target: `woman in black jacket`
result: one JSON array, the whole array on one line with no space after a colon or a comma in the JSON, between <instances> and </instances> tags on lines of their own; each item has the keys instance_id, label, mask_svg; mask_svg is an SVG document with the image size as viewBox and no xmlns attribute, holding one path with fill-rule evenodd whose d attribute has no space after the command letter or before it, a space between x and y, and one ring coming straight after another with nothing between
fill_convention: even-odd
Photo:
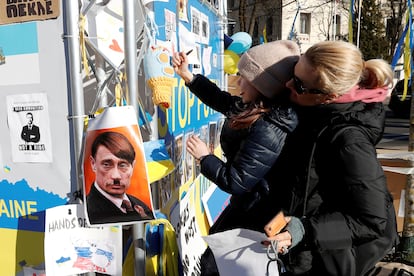
<instances>
[{"instance_id":1,"label":"woman in black jacket","mask_svg":"<svg viewBox=\"0 0 414 276\"><path fill-rule=\"evenodd\" d=\"M251 217L247 217L246 211L251 211L251 207L268 192L268 185L265 177L278 157L286 137L297 126L297 117L288 100L288 95L285 83L292 78L294 66L299 57L299 48L293 41L277 41L253 47L243 54L238 62L239 75L240 96L234 96L222 90L212 82L202 75L193 75L188 68L188 62L186 54L182 52L174 55L172 61L176 73L181 76L189 88L202 102L225 115L226 119L220 137L221 146L227 162L225 162L210 152L206 144L196 136L192 136L187 143L187 151L200 161L201 173L218 186L222 190L232 195L230 204L210 230L210 233L231 229L244 226L250 228L259 227L262 232L264 223L252 223L259 216L253 212Z\"/></svg>"},{"instance_id":2,"label":"woman in black jacket","mask_svg":"<svg viewBox=\"0 0 414 276\"><path fill-rule=\"evenodd\" d=\"M222 160L210 152L206 144L194 135L187 141L187 151L195 157L200 163L201 173L218 186L222 190L232 195L230 202L210 229L209 234L236 228L247 228L262 231L265 224L271 217L273 213L270 209L267 215L262 212L258 213L269 192L266 177L279 155L287 136L297 126L297 115L289 104L286 82L292 78L294 66L299 57L299 48L293 41L276 41L253 47L243 54L238 63L240 96L234 96L222 90L212 82L202 75L193 75L188 68L188 59L184 52L174 54L172 61L175 72L182 77L188 87L202 102L226 116L220 137L221 145L226 161ZM218 275L210 249L203 256L201 262L202 275Z\"/></svg>"},{"instance_id":3,"label":"woman in black jacket","mask_svg":"<svg viewBox=\"0 0 414 276\"><path fill-rule=\"evenodd\" d=\"M287 214L300 218L305 228L304 238L296 247L289 248L292 242L290 232L284 232L271 238L277 240L280 252L285 251L282 247L289 249L289 253L283 256L289 275L341 275L345 276L366 275L392 248L398 239L393 201L386 184L386 179L377 157L375 145L380 141L383 133L385 116L383 101L392 82L393 75L390 66L383 60L375 59L364 61L360 51L351 43L335 41L316 43L301 56L294 70L294 78L286 84L291 90L291 101L296 104L299 118L298 126L286 142L285 147L277 163L279 174L274 181L275 185L292 184L291 195L286 197Z\"/></svg>"}]
</instances>

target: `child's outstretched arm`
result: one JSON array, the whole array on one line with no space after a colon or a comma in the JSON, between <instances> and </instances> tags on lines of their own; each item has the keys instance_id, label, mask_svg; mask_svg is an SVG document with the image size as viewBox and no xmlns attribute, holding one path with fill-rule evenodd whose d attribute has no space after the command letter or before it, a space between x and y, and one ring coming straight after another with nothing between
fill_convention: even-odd
<instances>
[{"instance_id":1,"label":"child's outstretched arm","mask_svg":"<svg viewBox=\"0 0 414 276\"><path fill-rule=\"evenodd\" d=\"M190 83L193 78L193 74L190 71L188 67L189 64L187 54L184 52L174 52L172 56L172 65L176 74L178 74L186 83Z\"/></svg>"}]
</instances>

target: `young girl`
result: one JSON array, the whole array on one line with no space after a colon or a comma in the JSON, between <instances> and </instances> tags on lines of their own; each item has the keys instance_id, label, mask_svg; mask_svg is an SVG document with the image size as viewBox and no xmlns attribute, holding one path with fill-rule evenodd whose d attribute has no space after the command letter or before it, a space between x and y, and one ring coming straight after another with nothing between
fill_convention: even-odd
<instances>
[{"instance_id":1,"label":"young girl","mask_svg":"<svg viewBox=\"0 0 414 276\"><path fill-rule=\"evenodd\" d=\"M212 82L202 75L193 75L188 68L188 60L186 54L182 52L174 54L172 61L175 71L185 82L188 87L202 102L225 115L226 119L222 129L220 140L222 149L227 161L223 161L211 153L205 143L195 136L187 140L187 151L199 160L202 174L217 185L222 190L232 195L230 203L210 229L210 234L221 231L237 228L246 228L261 231L277 209L277 203L268 204L269 186L267 182L267 177L283 146L287 135L293 131L297 124L297 116L289 104L287 91L285 83L292 78L294 66L298 59L300 54L298 46L293 41L276 41L259 45L251 48L241 56L238 65L240 77L239 83L240 89L240 96L233 96L227 92L221 90ZM211 264L215 259L205 262L205 254L201 262L203 275L217 275L213 264L210 273L209 268L205 269L205 265ZM261 206L271 206L275 209L265 208ZM269 212L258 211L265 209Z\"/></svg>"}]
</instances>

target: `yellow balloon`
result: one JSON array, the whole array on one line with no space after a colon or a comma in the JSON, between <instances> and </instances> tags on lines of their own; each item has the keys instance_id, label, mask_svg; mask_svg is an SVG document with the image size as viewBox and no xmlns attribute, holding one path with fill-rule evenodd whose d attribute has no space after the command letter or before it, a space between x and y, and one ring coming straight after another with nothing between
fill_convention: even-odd
<instances>
[{"instance_id":1,"label":"yellow balloon","mask_svg":"<svg viewBox=\"0 0 414 276\"><path fill-rule=\"evenodd\" d=\"M226 49L224 52L224 72L228 74L235 74L238 72L238 68L237 66L240 58L235 52Z\"/></svg>"}]
</instances>

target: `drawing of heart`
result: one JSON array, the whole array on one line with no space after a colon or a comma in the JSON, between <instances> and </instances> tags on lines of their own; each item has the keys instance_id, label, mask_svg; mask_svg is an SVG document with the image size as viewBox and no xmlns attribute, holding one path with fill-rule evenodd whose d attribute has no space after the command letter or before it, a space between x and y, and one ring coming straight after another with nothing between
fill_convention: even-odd
<instances>
[{"instance_id":1,"label":"drawing of heart","mask_svg":"<svg viewBox=\"0 0 414 276\"><path fill-rule=\"evenodd\" d=\"M113 39L112 40L112 44L110 45L109 46L110 49L118 52L123 52L118 43L117 40Z\"/></svg>"}]
</instances>

